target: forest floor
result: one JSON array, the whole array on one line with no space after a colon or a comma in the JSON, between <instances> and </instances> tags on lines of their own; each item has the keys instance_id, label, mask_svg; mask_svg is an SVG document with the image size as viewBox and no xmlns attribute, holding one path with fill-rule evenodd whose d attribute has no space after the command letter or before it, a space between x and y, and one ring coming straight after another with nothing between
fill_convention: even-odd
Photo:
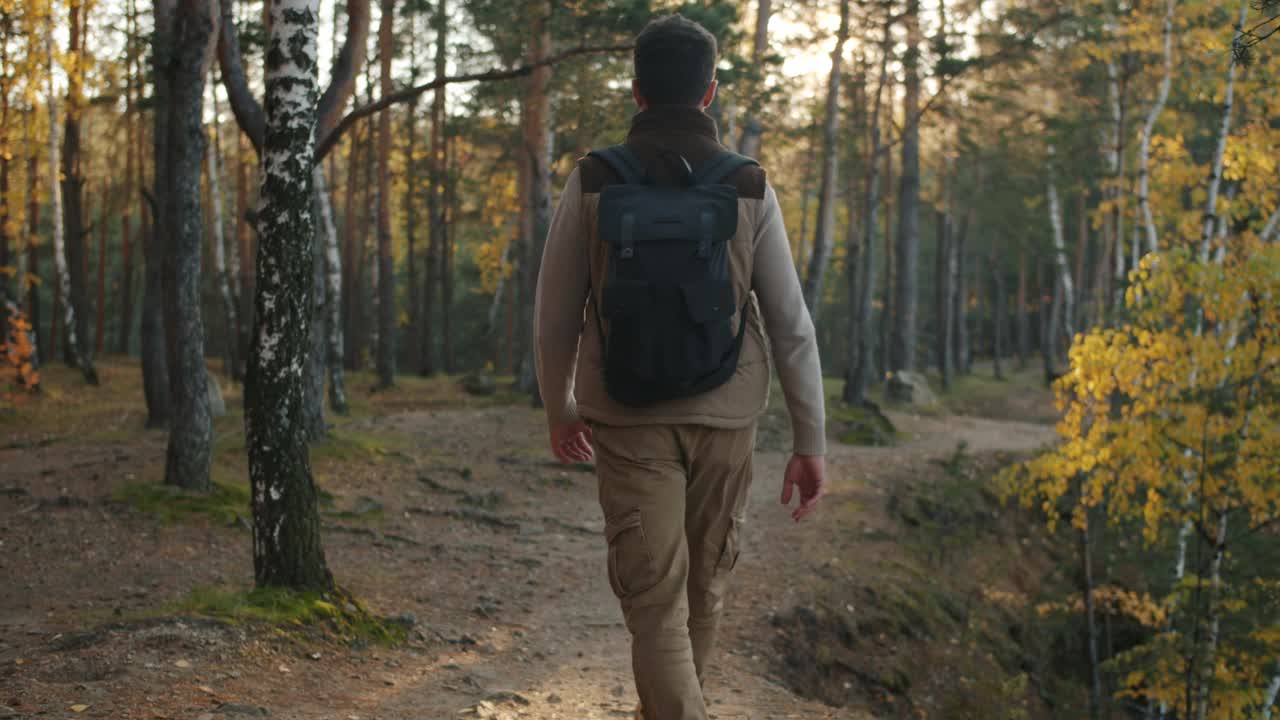
<instances>
[{"instance_id":1,"label":"forest floor","mask_svg":"<svg viewBox=\"0 0 1280 720\"><path fill-rule=\"evenodd\" d=\"M166 441L163 432L145 431L138 365L112 358L101 363L102 387L86 388L65 368L48 369L43 396L0 414L0 718L119 718L413 720L473 717L585 720L630 717L635 704L627 635L604 573L605 547L591 469L549 463L541 414L515 396L469 398L452 379L401 378L398 390L373 394L368 376L352 375L353 414L336 420L332 438L313 447L312 465L323 496L324 549L337 582L364 606L408 631L399 643L333 630L245 593L252 584L244 445L238 388L226 388L230 415L216 420L213 497L195 498L159 489ZM763 421L744 546L723 626L721 659L706 683L712 718L996 717L975 692L1026 707L1015 655L1001 656L1020 610L1033 597L1048 560L1032 524L1010 519L987 489L994 470L1053 441L1051 398L1028 371L1002 383L970 375L942 407L919 413L886 409L899 434L887 447L831 446L832 492L815 518L796 525L777 502L788 434L785 415L777 406Z\"/></svg>"}]
</instances>

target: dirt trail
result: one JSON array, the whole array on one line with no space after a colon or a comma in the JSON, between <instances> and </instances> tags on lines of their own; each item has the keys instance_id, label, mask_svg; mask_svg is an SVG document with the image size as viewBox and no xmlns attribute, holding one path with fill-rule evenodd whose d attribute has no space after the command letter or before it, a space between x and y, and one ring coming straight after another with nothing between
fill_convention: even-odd
<instances>
[{"instance_id":1,"label":"dirt trail","mask_svg":"<svg viewBox=\"0 0 1280 720\"><path fill-rule=\"evenodd\" d=\"M635 701L629 670L629 640L603 570L605 552L593 475L580 468L557 468L543 459L541 414L522 408L400 412L344 425L344 436L396 439L389 449L320 452L315 463L318 482L335 497L324 537L331 567L341 583L382 613L400 613L415 626L408 648L316 649L246 628L174 618L172 606L194 587L247 584L247 534L242 527L199 518L171 526L107 501L140 464L162 462L163 447L154 436L129 445L0 450L6 493L0 493L0 572L24 580L0 591L0 718L52 717L177 718L221 720L239 715L306 720L423 720L470 717L594 720L630 717ZM743 550L725 620L720 661L707 681L712 719L867 718L871 715L798 698L779 682L770 619L806 599L812 575L828 572L835 556L869 558L855 539L863 508L886 478L914 477L965 442L970 451L1034 449L1053 438L1048 426L1012 421L890 414L904 440L892 448L832 447L833 496L815 519L796 526L777 503L784 453L759 452ZM59 495L87 499L66 503L46 501ZM152 620L128 621L141 612Z\"/></svg>"}]
</instances>

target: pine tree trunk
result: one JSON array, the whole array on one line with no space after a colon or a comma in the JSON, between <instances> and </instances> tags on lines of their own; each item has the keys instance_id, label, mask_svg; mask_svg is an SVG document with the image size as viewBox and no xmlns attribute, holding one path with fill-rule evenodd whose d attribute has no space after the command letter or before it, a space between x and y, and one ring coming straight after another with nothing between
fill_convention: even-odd
<instances>
[{"instance_id":1,"label":"pine tree trunk","mask_svg":"<svg viewBox=\"0 0 1280 720\"><path fill-rule=\"evenodd\" d=\"M895 183L893 172L893 154L882 147L881 151L883 166L881 177L880 203L883 214L883 228L881 232L884 248L883 272L884 276L881 291L883 306L879 325L878 364L879 371L872 378L873 384L879 383L884 377L885 370L890 367L890 351L892 329L896 320L896 246L893 221L894 217L893 190ZM886 79L886 98L884 107L895 107L895 87L892 75Z\"/></svg>"},{"instance_id":2,"label":"pine tree trunk","mask_svg":"<svg viewBox=\"0 0 1280 720\"><path fill-rule=\"evenodd\" d=\"M772 0L757 0L757 10L752 52L752 63L757 72L763 73L765 57L769 50L768 27L772 10ZM753 114L749 114L744 120L743 129L738 147L738 152L749 157L757 157L760 152L763 129L761 121Z\"/></svg>"},{"instance_id":3,"label":"pine tree trunk","mask_svg":"<svg viewBox=\"0 0 1280 720\"><path fill-rule=\"evenodd\" d=\"M377 360L378 388L393 387L396 368L395 344L396 334L396 305L394 260L391 230L390 154L391 148L391 112L382 112L378 118L378 194L377 243L378 265L378 333ZM383 96L391 95L395 88L391 74L392 58L394 50L393 35L395 0L382 0L382 16L380 21L378 37L381 77L380 87Z\"/></svg>"},{"instance_id":4,"label":"pine tree trunk","mask_svg":"<svg viewBox=\"0 0 1280 720\"><path fill-rule=\"evenodd\" d=\"M169 374L169 394L172 410L164 483L198 491L209 490L212 432L208 387L208 372L205 362L201 294L202 233L200 183L205 143L203 116L204 84L212 54L217 18L210 1L178 3L174 19L173 51L160 81L168 84L169 112L166 171L163 184L156 196L160 209L160 226L168 245L164 260L165 278L163 312Z\"/></svg>"},{"instance_id":5,"label":"pine tree trunk","mask_svg":"<svg viewBox=\"0 0 1280 720\"><path fill-rule=\"evenodd\" d=\"M427 250L425 280L422 309L423 344L420 359L420 374L427 377L437 371L435 348L436 297L441 287L444 233L443 214L444 135L445 131L447 94L443 87L433 93L431 111L431 128L428 171L428 187L429 245ZM436 37L434 63L435 77L443 77L447 71L448 15L447 0L441 0L432 19L432 25Z\"/></svg>"},{"instance_id":6,"label":"pine tree trunk","mask_svg":"<svg viewBox=\"0 0 1280 720\"><path fill-rule=\"evenodd\" d=\"M1094 582L1088 512L1086 507L1085 512L1084 526L1080 531L1081 553L1084 576L1084 585L1083 590L1086 618L1088 654L1091 681L1090 688L1090 717L1094 720L1100 720L1103 711L1102 700L1102 688L1094 591L1095 586Z\"/></svg>"},{"instance_id":7,"label":"pine tree trunk","mask_svg":"<svg viewBox=\"0 0 1280 720\"><path fill-rule=\"evenodd\" d=\"M441 287L442 295L441 318L442 362L445 374L452 374L456 371L453 342L452 313L454 301L455 246L454 237L454 220L458 212L457 178L460 171L457 167L457 143L446 137L446 147L451 158L450 169L446 174L445 195L444 207L446 215L443 232L443 252Z\"/></svg>"},{"instance_id":8,"label":"pine tree trunk","mask_svg":"<svg viewBox=\"0 0 1280 720\"><path fill-rule=\"evenodd\" d=\"M39 190L40 179L39 164L40 143L36 140L34 128L34 112L29 118L27 137L29 150L26 176L29 182L27 198L28 202L27 220L28 224L28 238L26 244L26 261L24 271L21 276L29 281L40 277L38 245L34 239L38 237L40 213ZM41 319L41 308L39 286L34 282L27 282L26 311L35 339L32 366L38 369L46 352L46 343L48 339L40 337Z\"/></svg>"},{"instance_id":9,"label":"pine tree trunk","mask_svg":"<svg viewBox=\"0 0 1280 720\"><path fill-rule=\"evenodd\" d=\"M167 190L172 94L168 79L168 70L175 47L175 39L172 34L176 10L176 0L155 0L152 50L153 100L153 183L152 187L153 219L144 243L144 296L141 321L141 362L145 397L148 410L147 428L167 427L171 416L168 360L164 321L166 228L163 223L163 209L158 205Z\"/></svg>"},{"instance_id":10,"label":"pine tree trunk","mask_svg":"<svg viewBox=\"0 0 1280 720\"><path fill-rule=\"evenodd\" d=\"M873 302L875 295L875 251L877 235L877 224L883 190L880 157L888 155L881 141L881 123L884 92L888 76L887 68L890 51L892 19L886 18L883 27L883 38L880 45L880 64L876 88L870 113L865 114L867 147L862 226L859 233L852 201L849 205L846 272L850 308L849 337L850 349L848 361L849 373L843 393L843 401L852 404L864 405L873 378L874 346L872 339L874 315ZM855 85L860 88L865 85L865 72L861 72ZM866 108L865 92L860 92L860 106ZM855 189L850 174L850 197ZM852 260L855 256L858 260L855 275ZM861 234L861 253L857 246Z\"/></svg>"},{"instance_id":11,"label":"pine tree trunk","mask_svg":"<svg viewBox=\"0 0 1280 720\"><path fill-rule=\"evenodd\" d=\"M98 230L98 257L96 267L96 293L94 335L94 356L102 355L105 340L106 298L105 299L108 231L108 207L110 198L108 189L104 186L100 203Z\"/></svg>"},{"instance_id":12,"label":"pine tree trunk","mask_svg":"<svg viewBox=\"0 0 1280 720\"><path fill-rule=\"evenodd\" d=\"M359 133L352 131L349 136L347 177L344 191L342 281L341 295L343 366L345 370L357 370L356 348L355 343L359 290L356 266L359 221L356 200L356 189L359 184L359 173L362 166L360 152Z\"/></svg>"},{"instance_id":13,"label":"pine tree trunk","mask_svg":"<svg viewBox=\"0 0 1280 720\"><path fill-rule=\"evenodd\" d=\"M130 352L133 319L134 287L134 259L133 226L138 199L137 193L140 186L140 134L135 97L135 79L142 76L135 64L136 7L134 0L126 0L126 62L125 83L126 165L121 220L121 282L118 329L115 346L116 352L123 356ZM142 231L141 217L138 213L138 227Z\"/></svg>"},{"instance_id":14,"label":"pine tree trunk","mask_svg":"<svg viewBox=\"0 0 1280 720\"><path fill-rule=\"evenodd\" d=\"M1139 192L1138 198L1146 240L1146 251L1150 253L1159 252L1159 240L1156 225L1150 203L1150 178L1149 174L1151 138L1158 120L1167 102L1171 86L1172 76L1172 45L1173 15L1177 0L1166 0L1166 7L1162 27L1162 76L1157 98L1146 118L1141 132L1138 159Z\"/></svg>"},{"instance_id":15,"label":"pine tree trunk","mask_svg":"<svg viewBox=\"0 0 1280 720\"><path fill-rule=\"evenodd\" d=\"M1028 261L1026 248L1021 248L1019 254L1018 281L1016 303L1016 317L1017 348L1019 361L1018 365L1020 370L1027 368L1032 347L1031 325L1028 304Z\"/></svg>"},{"instance_id":16,"label":"pine tree trunk","mask_svg":"<svg viewBox=\"0 0 1280 720\"><path fill-rule=\"evenodd\" d=\"M12 158L9 92L10 66L7 43L0 43L0 344L7 342L9 337L8 326L10 314L9 302L13 301L16 307L21 303L12 298L10 271L15 264L11 257L13 244L10 234L11 213L9 209L10 175ZM12 32L12 17L8 12L0 15L0 37L8 38ZM23 276L19 275L19 283L23 282Z\"/></svg>"},{"instance_id":17,"label":"pine tree trunk","mask_svg":"<svg viewBox=\"0 0 1280 720\"><path fill-rule=\"evenodd\" d=\"M520 363L519 390L529 394L533 407L542 407L537 381L534 358L533 317L534 299L544 246L551 218L551 163L554 139L549 86L551 70L548 65L533 71L528 87L527 114L525 127L524 150L529 156L528 224L524 246L526 250L521 276L522 303L519 321L526 341L521 345L524 355ZM554 4L546 3L534 60L547 57L552 53L551 16Z\"/></svg>"},{"instance_id":18,"label":"pine tree trunk","mask_svg":"<svg viewBox=\"0 0 1280 720\"><path fill-rule=\"evenodd\" d=\"M269 0L271 19L266 59L266 126L260 199L258 265L261 271L255 297L256 325L247 373L245 420L251 483L255 582L258 586L327 591L334 586L321 546L317 493L311 472L302 414L305 374L302 359L308 350L314 265L312 245L316 237L312 212L314 133L317 118L316 43L320 0Z\"/></svg>"},{"instance_id":19,"label":"pine tree trunk","mask_svg":"<svg viewBox=\"0 0 1280 720\"><path fill-rule=\"evenodd\" d=\"M953 360L955 371L958 375L967 375L970 370L970 348L968 268L967 238L971 215L970 211L965 211L951 243L950 256L953 294L952 309L954 315L952 336L954 341Z\"/></svg>"},{"instance_id":20,"label":"pine tree trunk","mask_svg":"<svg viewBox=\"0 0 1280 720\"><path fill-rule=\"evenodd\" d=\"M834 49L831 55L831 66L826 97L825 114L823 129L822 171L819 189L819 205L809 266L803 287L805 302L816 326L820 317L825 275L832 251L831 237L835 220L836 185L837 181L837 150L836 145L839 115L839 101L843 52L849 31L849 0L841 0L840 9L841 18Z\"/></svg>"},{"instance_id":21,"label":"pine tree trunk","mask_svg":"<svg viewBox=\"0 0 1280 720\"><path fill-rule=\"evenodd\" d=\"M919 144L920 96L921 92L920 59L921 32L919 15L920 5L919 0L908 0L905 18L908 32L906 53L904 59L905 90L903 110L904 122L899 200L899 239L897 251L897 300L895 304L896 315L891 347L891 371L914 371L916 366L915 351L917 327L917 316L919 233Z\"/></svg>"},{"instance_id":22,"label":"pine tree trunk","mask_svg":"<svg viewBox=\"0 0 1280 720\"><path fill-rule=\"evenodd\" d=\"M937 363L941 379L942 390L947 391L951 389L954 375L953 336L955 314L953 308L954 298L952 248L949 212L939 210L935 215L937 242L936 273L936 318L937 330L936 345Z\"/></svg>"},{"instance_id":23,"label":"pine tree trunk","mask_svg":"<svg viewBox=\"0 0 1280 720\"><path fill-rule=\"evenodd\" d=\"M409 101L405 110L405 126L406 143L404 156L406 185L402 202L405 216L405 238L407 251L406 259L408 288L408 328L406 342L409 367L417 367L422 354L421 321L420 314L421 300L417 256L418 197L420 192L419 182L419 164L417 160L417 106L418 96L414 96ZM418 40L416 23L417 13L412 11L408 17L410 38L408 42L411 86L418 84L417 44Z\"/></svg>"},{"instance_id":24,"label":"pine tree trunk","mask_svg":"<svg viewBox=\"0 0 1280 720\"><path fill-rule=\"evenodd\" d=\"M1004 379L1003 359L1006 353L1006 336L1008 324L1007 297L1004 274L1000 262L1001 255L1000 248L1001 243L997 240L993 245L993 249L988 261L991 274L992 298L992 314L993 377L998 380Z\"/></svg>"}]
</instances>

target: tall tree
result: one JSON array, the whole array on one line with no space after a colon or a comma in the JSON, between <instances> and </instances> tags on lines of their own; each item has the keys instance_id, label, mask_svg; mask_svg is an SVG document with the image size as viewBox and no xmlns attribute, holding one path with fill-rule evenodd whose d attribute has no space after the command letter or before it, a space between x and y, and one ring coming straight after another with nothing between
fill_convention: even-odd
<instances>
[{"instance_id":1,"label":"tall tree","mask_svg":"<svg viewBox=\"0 0 1280 720\"><path fill-rule=\"evenodd\" d=\"M168 74L176 47L174 32L177 0L154 0L153 5L152 72L153 134L153 184L148 199L152 206L152 227L146 238L144 250L145 261L144 294L141 323L141 364L145 397L148 411L147 427L155 428L167 426L170 418L170 383L163 307L165 300L165 239L164 211L160 201L168 188L169 136L172 95Z\"/></svg>"},{"instance_id":2,"label":"tall tree","mask_svg":"<svg viewBox=\"0 0 1280 720\"><path fill-rule=\"evenodd\" d=\"M262 176L255 333L247 371L245 417L254 521L253 553L256 585L327 591L334 585L321 548L317 493L309 463L308 443L302 425L304 370L301 360L308 348L315 234L312 185L318 96L316 72L319 0L269 0L270 25L265 70L266 95L262 152Z\"/></svg>"},{"instance_id":3,"label":"tall tree","mask_svg":"<svg viewBox=\"0 0 1280 720\"><path fill-rule=\"evenodd\" d=\"M202 491L209 488L212 428L204 353L204 330L201 307L202 221L200 182L206 139L203 120L204 85L217 34L218 15L213 0L178 0L168 33L173 40L171 51L155 82L167 86L167 115L163 184L158 186L159 226L167 243L164 253L164 326L169 376L169 396L172 408L165 474L165 483Z\"/></svg>"},{"instance_id":4,"label":"tall tree","mask_svg":"<svg viewBox=\"0 0 1280 720\"><path fill-rule=\"evenodd\" d=\"M847 262L847 283L850 307L850 325L848 366L849 373L843 393L844 402L861 405L866 400L866 394L872 378L873 350L873 299L875 295L875 251L877 235L877 221L881 199L880 160L882 153L887 155L881 139L881 118L883 95L887 80L891 40L892 18L886 18L883 25L883 37L880 49L880 65L877 83L867 124L867 147L861 240L861 252L857 253L856 276L853 270L855 263ZM851 212L847 257L854 258L856 249L854 245L858 232Z\"/></svg>"},{"instance_id":5,"label":"tall tree","mask_svg":"<svg viewBox=\"0 0 1280 720\"><path fill-rule=\"evenodd\" d=\"M904 18L907 30L907 45L903 61L904 81L902 156L899 186L898 246L896 256L897 297L894 305L896 314L891 341L891 371L913 371L917 365L915 357L918 284L917 270L919 249L919 199L920 189L919 162L921 78L920 73L921 43L920 0L908 0Z\"/></svg>"},{"instance_id":6,"label":"tall tree","mask_svg":"<svg viewBox=\"0 0 1280 720\"><path fill-rule=\"evenodd\" d=\"M442 166L446 104L445 87L434 90L431 108L431 126L428 153L428 177L427 208L429 237L425 265L421 328L421 353L419 357L419 373L425 377L436 373L435 350L435 311L438 288L442 287L441 256L443 235ZM448 0L438 0L431 24L435 35L434 73L437 78L444 77L447 69L448 15Z\"/></svg>"},{"instance_id":7,"label":"tall tree","mask_svg":"<svg viewBox=\"0 0 1280 720\"><path fill-rule=\"evenodd\" d=\"M383 112L378 117L378 168L377 245L378 339L376 355L376 367L379 388L388 388L393 385L396 368L395 346L396 340L396 318L395 273L391 229L390 155L391 143L391 114ZM390 95L395 87L391 73L394 36L393 32L395 0L382 0L378 39L380 70L380 88L383 96Z\"/></svg>"},{"instance_id":8,"label":"tall tree","mask_svg":"<svg viewBox=\"0 0 1280 720\"><path fill-rule=\"evenodd\" d=\"M532 335L534 298L544 245L551 218L551 165L554 137L551 109L550 87L551 69L550 65L542 65L534 70L526 84L523 102L523 134L521 148L526 157L526 205L521 229L523 254L520 269L522 298L520 322L522 332L519 389L530 394L535 407L541 407L534 364ZM531 62L536 63L550 57L552 52L551 16L556 4L550 1L535 5L537 34ZM443 150L440 163L443 168Z\"/></svg>"},{"instance_id":9,"label":"tall tree","mask_svg":"<svg viewBox=\"0 0 1280 720\"><path fill-rule=\"evenodd\" d=\"M84 225L85 211L84 207L81 147L81 115L85 106L83 89L84 75L85 3L81 0L69 0L68 57L69 67L65 68L68 83L61 156L60 209L62 215L62 252L65 256L64 267L67 284L61 296L65 313L66 347L69 359L80 369L89 385L99 384L90 349L87 287L86 238L89 234ZM51 56L51 73L54 66Z\"/></svg>"},{"instance_id":10,"label":"tall tree","mask_svg":"<svg viewBox=\"0 0 1280 720\"><path fill-rule=\"evenodd\" d=\"M836 43L831 55L831 67L828 80L823 131L823 162L819 193L818 213L808 271L803 287L805 300L812 318L816 325L820 314L824 277L832 249L831 236L835 219L835 197L837 178L837 157L836 146L843 51L849 30L849 0L840 0L840 24L837 32Z\"/></svg>"},{"instance_id":11,"label":"tall tree","mask_svg":"<svg viewBox=\"0 0 1280 720\"><path fill-rule=\"evenodd\" d=\"M769 50L768 26L772 15L772 0L757 0L756 22L752 46L752 67L757 72L762 72L765 60ZM756 113L750 113L744 120L742 133L738 148L738 152L749 157L756 157L760 153L763 130L763 125Z\"/></svg>"}]
</instances>

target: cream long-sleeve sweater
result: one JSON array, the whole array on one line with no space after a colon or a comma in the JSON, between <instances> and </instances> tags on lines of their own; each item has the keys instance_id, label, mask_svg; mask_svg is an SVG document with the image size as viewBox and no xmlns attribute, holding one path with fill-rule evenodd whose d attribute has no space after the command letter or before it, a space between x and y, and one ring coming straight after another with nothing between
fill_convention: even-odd
<instances>
[{"instance_id":1,"label":"cream long-sleeve sweater","mask_svg":"<svg viewBox=\"0 0 1280 720\"><path fill-rule=\"evenodd\" d=\"M776 366L792 422L794 453L805 455L825 454L825 414L823 384L815 332L805 305L777 197L757 167L759 196L740 198L738 232L730 241L732 274L738 298L754 294L754 302L748 303L748 330L736 375L725 385L703 395L641 409L619 406L604 393L600 362L600 339L591 304L604 276L607 248L596 234L597 191L584 190L583 173L587 160L583 160L567 181L549 231L539 276L535 310L535 350L540 390L550 424L566 424L582 418L610 425L695 424L729 428L746 426L755 421L767 405L771 361Z\"/></svg>"}]
</instances>

